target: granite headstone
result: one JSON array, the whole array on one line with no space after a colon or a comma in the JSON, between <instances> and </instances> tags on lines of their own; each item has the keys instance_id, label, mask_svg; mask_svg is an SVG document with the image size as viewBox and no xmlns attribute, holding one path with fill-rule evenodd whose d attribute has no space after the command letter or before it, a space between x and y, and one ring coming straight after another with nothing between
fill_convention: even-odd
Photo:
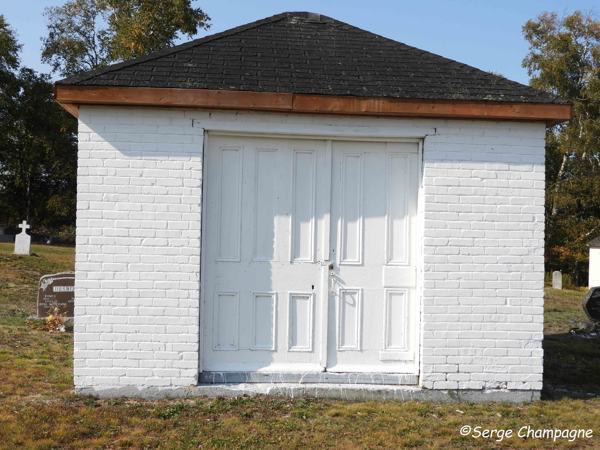
<instances>
[{"instance_id":1,"label":"granite headstone","mask_svg":"<svg viewBox=\"0 0 600 450\"><path fill-rule=\"evenodd\" d=\"M29 255L31 248L31 236L27 234L27 229L31 227L24 221L17 226L22 229L21 233L15 236L15 241L14 254L23 255Z\"/></svg>"},{"instance_id":2,"label":"granite headstone","mask_svg":"<svg viewBox=\"0 0 600 450\"><path fill-rule=\"evenodd\" d=\"M600 286L596 287L590 287L588 293L584 299L582 305L587 316L593 322L600 322Z\"/></svg>"},{"instance_id":3,"label":"granite headstone","mask_svg":"<svg viewBox=\"0 0 600 450\"><path fill-rule=\"evenodd\" d=\"M37 311L38 318L44 318L57 312L67 317L73 317L74 313L74 290L75 274L71 272L47 275L40 278L40 282L38 294Z\"/></svg>"},{"instance_id":4,"label":"granite headstone","mask_svg":"<svg viewBox=\"0 0 600 450\"><path fill-rule=\"evenodd\" d=\"M561 290L562 288L562 273L559 271L554 271L552 275L552 288Z\"/></svg>"}]
</instances>

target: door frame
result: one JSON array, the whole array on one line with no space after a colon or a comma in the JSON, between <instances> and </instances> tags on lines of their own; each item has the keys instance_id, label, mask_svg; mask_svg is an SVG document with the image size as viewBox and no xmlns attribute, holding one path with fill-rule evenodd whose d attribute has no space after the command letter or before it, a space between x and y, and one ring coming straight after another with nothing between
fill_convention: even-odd
<instances>
[{"instance_id":1,"label":"door frame","mask_svg":"<svg viewBox=\"0 0 600 450\"><path fill-rule=\"evenodd\" d=\"M203 357L205 316L204 312L206 264L205 265L206 252L203 251L207 237L205 232L207 219L206 210L206 184L204 180L210 137L214 136L229 137L242 137L287 139L323 140L326 144L327 164L332 171L332 156L333 150L332 141L388 142L407 143L416 143L418 147L417 159L418 169L417 214L417 228L418 236L416 242L417 262L415 294L417 298L416 313L416 328L417 332L415 348L415 373L399 374L420 376L420 370L422 339L423 333L421 327L422 322L423 260L424 233L423 186L423 148L426 135L418 136L371 135L349 134L326 134L314 133L299 134L295 132L258 132L242 129L238 130L211 128L204 128L202 152L201 211L200 280L198 346L198 381L203 370ZM315 343L315 348L319 353L319 364L326 369L328 354L327 350L328 312L322 318L322 323L314 325L321 328L323 334L322 338L323 342ZM326 246L329 250L329 258L331 256L330 233L325 233ZM330 174L328 204L331 205L331 176ZM328 273L327 268L323 267L321 273ZM330 214L325 220L330 224L331 219ZM329 289L326 285L323 289Z\"/></svg>"}]
</instances>

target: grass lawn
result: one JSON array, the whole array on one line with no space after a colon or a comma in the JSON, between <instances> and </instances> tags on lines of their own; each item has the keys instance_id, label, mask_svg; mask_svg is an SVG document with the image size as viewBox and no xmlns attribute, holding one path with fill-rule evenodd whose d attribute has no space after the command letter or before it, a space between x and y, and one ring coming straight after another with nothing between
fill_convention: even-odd
<instances>
[{"instance_id":1,"label":"grass lawn","mask_svg":"<svg viewBox=\"0 0 600 450\"><path fill-rule=\"evenodd\" d=\"M545 387L543 401L519 406L500 404L444 404L425 402L375 402L359 403L317 400L260 398L232 398L144 401L125 399L98 400L72 395L72 335L68 333L56 334L34 329L25 323L26 317L34 312L38 278L44 274L73 269L73 248L44 246L33 246L34 257L12 256L12 244L0 243L0 448L55 449L130 449L295 448L331 448L354 449L392 448L600 448L600 438L580 439L576 442L513 438L500 441L460 436L459 429L465 425L490 429L511 429L516 433L520 427L529 425L534 429L591 429L600 437L600 338L588 339L568 334L572 321L586 320L580 306L584 292L546 290Z\"/></svg>"}]
</instances>

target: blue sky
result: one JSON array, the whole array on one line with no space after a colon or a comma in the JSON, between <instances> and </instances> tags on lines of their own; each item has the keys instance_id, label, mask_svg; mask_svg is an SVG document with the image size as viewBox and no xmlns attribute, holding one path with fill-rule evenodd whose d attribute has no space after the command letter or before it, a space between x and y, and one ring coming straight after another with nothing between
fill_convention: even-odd
<instances>
[{"instance_id":1,"label":"blue sky","mask_svg":"<svg viewBox=\"0 0 600 450\"><path fill-rule=\"evenodd\" d=\"M198 38L286 11L308 11L324 14L367 30L421 49L425 50L489 71L500 73L510 79L527 84L528 78L526 70L521 68L521 62L529 48L521 35L521 27L528 19L535 18L542 10L571 13L575 10L594 11L595 2L588 0L444 0L422 0L418 1L395 0L344 0L314 1L256 0L252 2L237 0L202 0L193 2L212 17L212 26L210 30L199 33ZM67 0L1 0L1 12L18 34L20 43L24 44L21 60L23 65L48 74L52 68L40 62L41 37L46 34L46 24L43 12L45 7L62 4ZM59 79L58 74L54 74L53 79Z\"/></svg>"}]
</instances>

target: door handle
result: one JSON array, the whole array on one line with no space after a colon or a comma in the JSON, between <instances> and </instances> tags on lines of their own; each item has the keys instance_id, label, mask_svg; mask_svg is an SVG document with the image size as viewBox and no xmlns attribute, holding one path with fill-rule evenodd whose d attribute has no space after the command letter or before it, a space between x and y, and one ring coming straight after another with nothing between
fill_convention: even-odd
<instances>
[{"instance_id":1,"label":"door handle","mask_svg":"<svg viewBox=\"0 0 600 450\"><path fill-rule=\"evenodd\" d=\"M334 275L330 272L334 267L334 261L330 260L327 260L320 263L323 268L327 268L327 270L323 270L322 273L324 286L327 286L327 290L330 294L334 292L333 287L333 279L332 275Z\"/></svg>"}]
</instances>

